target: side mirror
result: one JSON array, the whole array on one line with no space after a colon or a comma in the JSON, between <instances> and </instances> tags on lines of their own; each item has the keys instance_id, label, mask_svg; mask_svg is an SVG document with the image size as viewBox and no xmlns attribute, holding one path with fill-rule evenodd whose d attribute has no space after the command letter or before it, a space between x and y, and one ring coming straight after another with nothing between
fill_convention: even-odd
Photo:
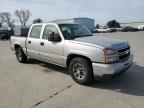
<instances>
[{"instance_id":1,"label":"side mirror","mask_svg":"<svg viewBox=\"0 0 144 108\"><path fill-rule=\"evenodd\" d=\"M51 41L56 42L60 42L61 41L61 37L53 32L49 32L48 36L48 40Z\"/></svg>"},{"instance_id":2,"label":"side mirror","mask_svg":"<svg viewBox=\"0 0 144 108\"><path fill-rule=\"evenodd\" d=\"M54 32L49 32L48 35L48 40L50 41L54 41Z\"/></svg>"}]
</instances>

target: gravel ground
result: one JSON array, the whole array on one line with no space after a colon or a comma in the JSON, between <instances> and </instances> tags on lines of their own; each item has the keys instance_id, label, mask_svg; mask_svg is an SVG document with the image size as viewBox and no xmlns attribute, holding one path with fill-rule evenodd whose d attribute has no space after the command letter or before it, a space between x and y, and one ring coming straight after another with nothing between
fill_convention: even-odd
<instances>
[{"instance_id":1,"label":"gravel ground","mask_svg":"<svg viewBox=\"0 0 144 108\"><path fill-rule=\"evenodd\" d=\"M53 65L35 60L30 60L28 64L21 64L17 61L15 56L10 49L10 45L9 41L0 41L0 108L89 108L143 108L144 106L144 50L143 45L144 47L144 32L137 32L135 33L131 32L127 33L123 33L117 32L119 33L109 33L105 34L105 33L96 34L97 36L101 36L124 39L124 40L128 40L131 46L131 49L135 56L134 63L127 73L124 74L118 78L114 79L104 82L95 82L88 86L83 86L76 83L72 80L66 69Z\"/></svg>"}]
</instances>

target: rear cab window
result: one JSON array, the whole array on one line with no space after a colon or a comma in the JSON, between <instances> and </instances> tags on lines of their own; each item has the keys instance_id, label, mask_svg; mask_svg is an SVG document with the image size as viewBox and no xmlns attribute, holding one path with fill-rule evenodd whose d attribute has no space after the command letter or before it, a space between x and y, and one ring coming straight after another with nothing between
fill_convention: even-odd
<instances>
[{"instance_id":1,"label":"rear cab window","mask_svg":"<svg viewBox=\"0 0 144 108\"><path fill-rule=\"evenodd\" d=\"M39 39L40 37L40 36L42 29L42 25L34 25L31 30L29 37L32 38Z\"/></svg>"}]
</instances>

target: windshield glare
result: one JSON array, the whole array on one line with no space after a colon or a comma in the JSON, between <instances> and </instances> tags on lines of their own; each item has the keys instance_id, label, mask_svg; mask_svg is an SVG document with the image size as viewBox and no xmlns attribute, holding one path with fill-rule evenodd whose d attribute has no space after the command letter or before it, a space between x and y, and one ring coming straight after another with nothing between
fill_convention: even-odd
<instances>
[{"instance_id":1,"label":"windshield glare","mask_svg":"<svg viewBox=\"0 0 144 108\"><path fill-rule=\"evenodd\" d=\"M75 39L73 38L83 37L92 36L92 33L85 27L81 25L77 24L59 24L59 26L63 34L65 39Z\"/></svg>"}]
</instances>

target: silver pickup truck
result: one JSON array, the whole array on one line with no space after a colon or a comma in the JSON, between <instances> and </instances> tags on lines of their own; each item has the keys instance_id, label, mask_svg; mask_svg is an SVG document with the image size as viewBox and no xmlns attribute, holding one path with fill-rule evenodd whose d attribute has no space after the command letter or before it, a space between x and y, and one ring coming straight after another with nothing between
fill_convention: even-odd
<instances>
[{"instance_id":1,"label":"silver pickup truck","mask_svg":"<svg viewBox=\"0 0 144 108\"><path fill-rule=\"evenodd\" d=\"M27 62L27 58L32 58L47 62L64 67L68 69L74 81L75 81L80 84L86 84L93 80L91 79L101 78L105 76L111 76L118 75L126 71L131 65L133 61L133 56L130 52L130 46L128 42L123 40L114 39L95 36L91 34L89 30L83 26L78 24L56 23L42 23L40 24L33 24L30 29L27 37L21 36L12 36L11 39L11 48L14 53L15 53L18 60L21 63Z\"/></svg>"}]
</instances>

